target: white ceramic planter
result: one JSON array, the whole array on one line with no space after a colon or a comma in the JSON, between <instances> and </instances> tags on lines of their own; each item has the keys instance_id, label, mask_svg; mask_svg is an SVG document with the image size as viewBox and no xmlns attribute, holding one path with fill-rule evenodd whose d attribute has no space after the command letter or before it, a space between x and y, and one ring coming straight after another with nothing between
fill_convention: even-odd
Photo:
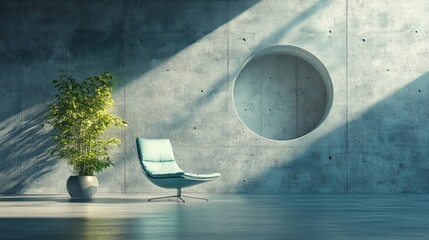
<instances>
[{"instance_id":1,"label":"white ceramic planter","mask_svg":"<svg viewBox=\"0 0 429 240\"><path fill-rule=\"evenodd\" d=\"M94 176L70 176L67 181L67 188L69 195L73 198L91 199L92 197L96 192L98 188L99 184L97 178Z\"/></svg>"}]
</instances>

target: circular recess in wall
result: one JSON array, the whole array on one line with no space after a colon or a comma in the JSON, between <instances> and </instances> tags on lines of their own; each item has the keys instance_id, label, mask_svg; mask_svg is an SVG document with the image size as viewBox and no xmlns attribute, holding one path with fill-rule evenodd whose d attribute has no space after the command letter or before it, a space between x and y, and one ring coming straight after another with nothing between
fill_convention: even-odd
<instances>
[{"instance_id":1,"label":"circular recess in wall","mask_svg":"<svg viewBox=\"0 0 429 240\"><path fill-rule=\"evenodd\" d=\"M287 140L299 138L316 129L326 118L331 108L333 99L333 92L332 83L328 72L324 66L314 55L303 49L293 46L282 46L270 47L250 57L241 68L234 82L233 93L234 106L241 121L253 132L263 137L274 140Z\"/></svg>"}]
</instances>

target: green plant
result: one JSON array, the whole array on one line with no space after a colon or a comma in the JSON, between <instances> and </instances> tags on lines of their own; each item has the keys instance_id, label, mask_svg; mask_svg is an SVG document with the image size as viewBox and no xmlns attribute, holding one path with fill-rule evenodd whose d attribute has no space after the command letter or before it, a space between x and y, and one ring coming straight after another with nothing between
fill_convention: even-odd
<instances>
[{"instance_id":1,"label":"green plant","mask_svg":"<svg viewBox=\"0 0 429 240\"><path fill-rule=\"evenodd\" d=\"M111 81L113 78L108 72L98 76L92 76L80 82L76 81L72 76L67 76L63 75L52 81L58 92L54 97L54 101L49 104L49 115L47 121L53 128L53 135L56 145L53 149L52 153L65 160L73 167L75 174L82 176L91 176L114 164L110 158L107 151L109 146L116 146L120 143L120 139L111 137L109 138L102 138L106 131L113 126L120 127L127 127L126 123L119 117L108 112L109 107L113 106L114 102L111 95L112 85Z\"/></svg>"}]
</instances>

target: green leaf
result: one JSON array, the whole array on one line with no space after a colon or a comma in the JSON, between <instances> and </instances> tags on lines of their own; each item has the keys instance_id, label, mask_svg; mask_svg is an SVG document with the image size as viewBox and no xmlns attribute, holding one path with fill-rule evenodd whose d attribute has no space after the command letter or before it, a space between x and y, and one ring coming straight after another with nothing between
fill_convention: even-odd
<instances>
[{"instance_id":1,"label":"green leaf","mask_svg":"<svg viewBox=\"0 0 429 240\"><path fill-rule=\"evenodd\" d=\"M113 125L117 127L125 127L127 126L124 120L108 112L109 107L113 106L114 101L111 96L112 83L110 82L113 78L110 74L105 73L102 75L89 77L81 82L77 81L71 76L60 76L52 82L58 93L54 95L54 101L49 106L49 115L47 121L54 129L53 137L57 144L52 153L66 160L73 168L76 173L80 175L92 175L105 169L113 164L108 155L108 146L117 146L121 141L116 138L110 138L106 140L101 140L105 134L106 130L110 129Z\"/></svg>"}]
</instances>

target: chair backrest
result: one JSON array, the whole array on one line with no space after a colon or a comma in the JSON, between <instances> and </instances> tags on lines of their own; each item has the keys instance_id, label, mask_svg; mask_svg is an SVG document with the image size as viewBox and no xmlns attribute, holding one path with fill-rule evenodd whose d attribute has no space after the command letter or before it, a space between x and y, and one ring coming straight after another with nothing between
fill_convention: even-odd
<instances>
[{"instance_id":1,"label":"chair backrest","mask_svg":"<svg viewBox=\"0 0 429 240\"><path fill-rule=\"evenodd\" d=\"M174 157L172 148L171 143L169 139L154 139L136 138L137 145L138 155L144 171L148 175L151 177L156 177L165 176L173 174L184 173L177 164Z\"/></svg>"}]
</instances>

